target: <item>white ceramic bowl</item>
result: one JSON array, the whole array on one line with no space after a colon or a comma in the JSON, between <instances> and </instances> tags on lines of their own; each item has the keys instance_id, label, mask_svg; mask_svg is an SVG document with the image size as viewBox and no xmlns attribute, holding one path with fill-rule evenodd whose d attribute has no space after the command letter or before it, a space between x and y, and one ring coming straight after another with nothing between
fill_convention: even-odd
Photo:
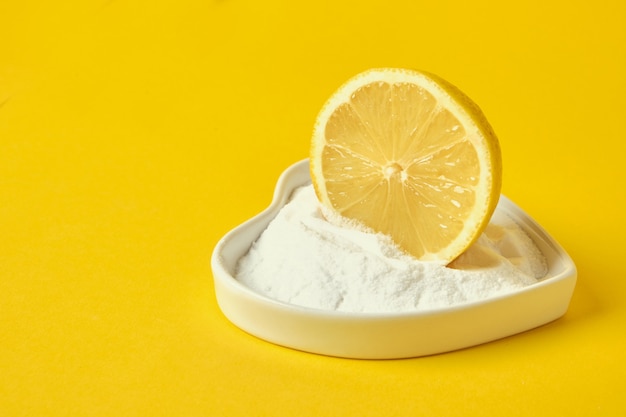
<instances>
[{"instance_id":1,"label":"white ceramic bowl","mask_svg":"<svg viewBox=\"0 0 626 417\"><path fill-rule=\"evenodd\" d=\"M566 312L576 283L576 268L568 254L534 221L503 195L497 209L503 210L517 222L536 243L547 259L549 268L547 276L536 283L513 293L451 307L419 312L384 314L350 313L320 310L293 305L271 299L252 290L236 280L233 276L236 264L283 206L294 188L310 183L308 160L303 160L289 167L279 178L271 205L263 212L227 233L216 245L211 259L216 297L221 310L230 321L245 331L269 342L304 351L340 357L371 359L384 359L414 357L435 354L468 347L495 340L534 328L559 318Z\"/></svg>"}]
</instances>

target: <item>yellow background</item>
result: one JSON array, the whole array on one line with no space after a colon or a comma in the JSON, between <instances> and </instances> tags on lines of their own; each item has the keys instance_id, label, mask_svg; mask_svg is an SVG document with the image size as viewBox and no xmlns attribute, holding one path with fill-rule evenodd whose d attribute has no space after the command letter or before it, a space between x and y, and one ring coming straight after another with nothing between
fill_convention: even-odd
<instances>
[{"instance_id":1,"label":"yellow background","mask_svg":"<svg viewBox=\"0 0 626 417\"><path fill-rule=\"evenodd\" d=\"M626 38L624 1L499 2L484 0L316 2L231 0L150 1L146 0L36 1L3 0L0 4L0 416L314 416L521 415L618 416L626 407L623 385L626 374L626 268L624 264ZM434 72L454 83L480 104L501 139L504 167L503 192L543 225L568 251L579 268L579 281L567 316L544 327L488 344L451 353L409 360L361 361L319 356L278 347L245 334L222 316L215 302L209 258L217 239L268 205L278 175L289 165L307 156L313 122L322 103L347 78L367 68L383 66L418 68Z\"/></svg>"}]
</instances>

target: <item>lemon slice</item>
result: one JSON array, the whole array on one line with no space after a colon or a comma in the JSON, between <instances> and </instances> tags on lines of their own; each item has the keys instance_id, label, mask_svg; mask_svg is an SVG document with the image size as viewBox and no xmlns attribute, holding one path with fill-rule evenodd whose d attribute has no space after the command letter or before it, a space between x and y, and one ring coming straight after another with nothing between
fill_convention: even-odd
<instances>
[{"instance_id":1,"label":"lemon slice","mask_svg":"<svg viewBox=\"0 0 626 417\"><path fill-rule=\"evenodd\" d=\"M475 241L487 225L499 199L501 184L501 157L498 139L479 107L457 88L433 74L403 69L373 69L360 74L348 81L331 96L318 115L313 135L310 159L310 173L318 199L323 206L374 231L386 234L404 251L420 260L450 263Z\"/></svg>"}]
</instances>

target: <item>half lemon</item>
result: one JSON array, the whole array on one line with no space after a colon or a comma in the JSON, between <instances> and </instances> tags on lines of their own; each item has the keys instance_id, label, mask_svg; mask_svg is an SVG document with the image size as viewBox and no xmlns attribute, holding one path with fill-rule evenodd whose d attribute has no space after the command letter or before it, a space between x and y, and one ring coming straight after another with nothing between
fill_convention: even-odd
<instances>
[{"instance_id":1,"label":"half lemon","mask_svg":"<svg viewBox=\"0 0 626 417\"><path fill-rule=\"evenodd\" d=\"M374 231L388 235L404 251L420 260L449 263L462 253L476 240L487 225L499 199L501 186L501 154L498 139L480 108L455 86L433 74L406 69L373 69L360 74L349 80L334 93L323 107L317 118L313 134L310 161L311 178L318 198L323 206Z\"/></svg>"}]
</instances>

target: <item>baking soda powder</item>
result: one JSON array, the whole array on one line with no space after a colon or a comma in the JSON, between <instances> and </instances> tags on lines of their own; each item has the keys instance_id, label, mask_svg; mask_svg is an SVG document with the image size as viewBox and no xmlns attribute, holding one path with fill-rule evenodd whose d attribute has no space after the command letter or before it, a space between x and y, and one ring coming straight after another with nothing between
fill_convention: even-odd
<instances>
[{"instance_id":1,"label":"baking soda powder","mask_svg":"<svg viewBox=\"0 0 626 417\"><path fill-rule=\"evenodd\" d=\"M419 261L403 252L385 235L374 233L339 216L322 212L312 186L305 186L296 190L291 199L238 263L235 278L252 289L268 297L284 302L317 309L370 313L420 311L450 306L483 299L513 291L534 283L547 273L546 260L534 243L513 220L496 210L487 229L475 243L449 266Z\"/></svg>"}]
</instances>

